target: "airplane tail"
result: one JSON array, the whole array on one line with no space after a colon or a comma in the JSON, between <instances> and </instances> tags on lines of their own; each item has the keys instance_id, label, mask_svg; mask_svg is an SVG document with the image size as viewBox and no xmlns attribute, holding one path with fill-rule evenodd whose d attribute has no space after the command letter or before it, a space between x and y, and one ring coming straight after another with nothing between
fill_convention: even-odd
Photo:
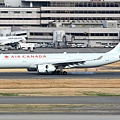
<instances>
[{"instance_id":1,"label":"airplane tail","mask_svg":"<svg viewBox=\"0 0 120 120\"><path fill-rule=\"evenodd\" d=\"M114 48L110 51L107 53L118 53L119 52L120 54L120 42L114 47L116 48Z\"/></svg>"}]
</instances>

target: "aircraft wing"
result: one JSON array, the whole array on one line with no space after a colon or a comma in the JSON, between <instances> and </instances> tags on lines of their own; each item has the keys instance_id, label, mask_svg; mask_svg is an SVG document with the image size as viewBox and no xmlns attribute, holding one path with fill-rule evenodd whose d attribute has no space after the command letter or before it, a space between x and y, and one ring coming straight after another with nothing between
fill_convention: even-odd
<instances>
[{"instance_id":1,"label":"aircraft wing","mask_svg":"<svg viewBox=\"0 0 120 120\"><path fill-rule=\"evenodd\" d=\"M84 64L86 61L93 61L101 59L103 56L100 56L100 57L93 59L71 59L63 61L54 61L50 63L46 63L49 64L51 64L57 67L58 66L62 66L63 68L68 67L73 67Z\"/></svg>"},{"instance_id":2,"label":"aircraft wing","mask_svg":"<svg viewBox=\"0 0 120 120\"><path fill-rule=\"evenodd\" d=\"M99 57L92 59L70 59L63 62L54 62L50 64L53 64L55 66L61 66L65 68L66 67L70 67L68 66L72 67L76 67L75 66L84 64L86 61L92 61L99 60L104 56L99 56Z\"/></svg>"},{"instance_id":3,"label":"aircraft wing","mask_svg":"<svg viewBox=\"0 0 120 120\"><path fill-rule=\"evenodd\" d=\"M80 65L84 64L86 61L92 61L101 59L103 56L99 56L98 58L92 59L70 59L66 60L62 61L64 60L50 62L40 63L41 64L37 63L30 66L30 67L35 68L38 66L36 65L47 64L51 64L55 66L56 67L62 66L64 68L74 67Z\"/></svg>"},{"instance_id":4,"label":"aircraft wing","mask_svg":"<svg viewBox=\"0 0 120 120\"><path fill-rule=\"evenodd\" d=\"M60 66L64 67L68 66L72 65L70 66L74 65L75 66L76 65L83 64L87 61L83 60L66 60L68 61L60 62L54 62L50 64L53 64L55 66Z\"/></svg>"},{"instance_id":5,"label":"aircraft wing","mask_svg":"<svg viewBox=\"0 0 120 120\"><path fill-rule=\"evenodd\" d=\"M30 68L37 68L38 65L47 64L51 64L55 66L56 67L62 66L64 68L71 65L72 67L72 65L76 66L74 65L84 64L86 62L83 60L73 60L75 61L71 60L66 60L68 61L55 61L51 62L39 63L41 64L38 63L31 65Z\"/></svg>"},{"instance_id":6,"label":"aircraft wing","mask_svg":"<svg viewBox=\"0 0 120 120\"><path fill-rule=\"evenodd\" d=\"M90 61L99 60L104 56L99 56L99 57L92 59L94 58L90 59L70 59L63 61L65 62L61 61L63 62L60 61L56 62L58 61L55 62L50 63L56 66L57 64L58 66L60 65L64 66L71 65L79 64L83 64L87 61Z\"/></svg>"}]
</instances>

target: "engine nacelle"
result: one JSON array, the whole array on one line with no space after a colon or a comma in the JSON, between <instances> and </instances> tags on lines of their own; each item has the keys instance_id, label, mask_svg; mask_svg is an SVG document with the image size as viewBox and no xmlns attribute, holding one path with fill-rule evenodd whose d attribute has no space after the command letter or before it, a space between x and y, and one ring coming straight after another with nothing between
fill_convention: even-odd
<instances>
[{"instance_id":1,"label":"engine nacelle","mask_svg":"<svg viewBox=\"0 0 120 120\"><path fill-rule=\"evenodd\" d=\"M35 68L27 68L27 71L37 71L37 69Z\"/></svg>"},{"instance_id":2,"label":"engine nacelle","mask_svg":"<svg viewBox=\"0 0 120 120\"><path fill-rule=\"evenodd\" d=\"M47 73L54 72L56 69L54 65L50 64L45 64L41 65L38 65L38 73Z\"/></svg>"}]
</instances>

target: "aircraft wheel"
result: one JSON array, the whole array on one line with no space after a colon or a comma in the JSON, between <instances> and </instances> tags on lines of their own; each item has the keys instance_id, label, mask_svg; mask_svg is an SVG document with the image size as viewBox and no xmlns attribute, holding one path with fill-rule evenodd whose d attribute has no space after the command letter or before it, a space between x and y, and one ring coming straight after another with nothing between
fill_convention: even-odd
<instances>
[{"instance_id":1,"label":"aircraft wheel","mask_svg":"<svg viewBox=\"0 0 120 120\"><path fill-rule=\"evenodd\" d=\"M41 75L41 73L39 72L36 73L39 75Z\"/></svg>"},{"instance_id":2,"label":"aircraft wheel","mask_svg":"<svg viewBox=\"0 0 120 120\"><path fill-rule=\"evenodd\" d=\"M63 75L66 75L68 73L65 71L63 71Z\"/></svg>"},{"instance_id":3,"label":"aircraft wheel","mask_svg":"<svg viewBox=\"0 0 120 120\"><path fill-rule=\"evenodd\" d=\"M58 75L61 75L62 73L59 69L57 72Z\"/></svg>"}]
</instances>

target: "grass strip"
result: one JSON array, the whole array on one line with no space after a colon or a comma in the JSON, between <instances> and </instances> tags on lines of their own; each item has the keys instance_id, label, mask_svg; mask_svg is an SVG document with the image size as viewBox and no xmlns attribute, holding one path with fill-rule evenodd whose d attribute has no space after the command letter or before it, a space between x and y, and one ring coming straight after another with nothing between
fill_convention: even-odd
<instances>
[{"instance_id":1,"label":"grass strip","mask_svg":"<svg viewBox=\"0 0 120 120\"><path fill-rule=\"evenodd\" d=\"M118 110L120 107L120 105L116 104L58 104L60 105L56 104L51 104L53 105L47 104L4 104L0 105L0 112L23 112L21 113L26 112L57 112L55 113L60 112L68 112L66 113L73 112L82 112L86 111L88 112L90 108L90 112L92 108L92 110L96 110L98 109L99 111L102 107L102 112L103 110L103 109L108 110L112 109L110 108L115 109L117 108Z\"/></svg>"},{"instance_id":2,"label":"grass strip","mask_svg":"<svg viewBox=\"0 0 120 120\"><path fill-rule=\"evenodd\" d=\"M86 91L80 92L82 91L78 92L78 91L71 94L62 93L58 92L55 94L50 94L49 92L47 93L41 93L43 92L39 93L40 92L33 93L35 92L29 93L30 92L26 93L0 93L0 96L3 96L1 97L6 96L10 96L14 97L17 96L15 97L20 96L120 96L120 94L116 93L115 94L113 93L108 93L100 92L90 91Z\"/></svg>"},{"instance_id":3,"label":"grass strip","mask_svg":"<svg viewBox=\"0 0 120 120\"><path fill-rule=\"evenodd\" d=\"M2 80L1 78L0 83L0 96L120 96L120 80L118 79L86 79L82 80L78 79L50 79L42 79L22 80L23 79L15 80L14 79L8 80Z\"/></svg>"}]
</instances>

